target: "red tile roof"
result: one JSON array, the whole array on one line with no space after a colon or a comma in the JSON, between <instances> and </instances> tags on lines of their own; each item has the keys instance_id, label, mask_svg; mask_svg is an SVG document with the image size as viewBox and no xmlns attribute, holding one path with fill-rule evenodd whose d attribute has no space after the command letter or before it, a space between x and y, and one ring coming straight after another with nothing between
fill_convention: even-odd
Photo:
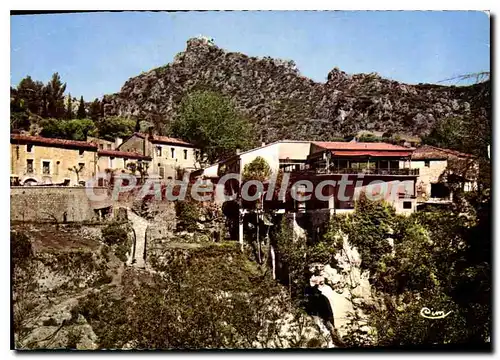
<instances>
[{"instance_id":1,"label":"red tile roof","mask_svg":"<svg viewBox=\"0 0 500 360\"><path fill-rule=\"evenodd\" d=\"M149 140L153 143L158 143L171 144L185 146L194 147L194 145L188 142L176 138L164 136L155 135L151 135ZM133 134L142 138L146 138L148 134L137 132Z\"/></svg>"},{"instance_id":2,"label":"red tile roof","mask_svg":"<svg viewBox=\"0 0 500 360\"><path fill-rule=\"evenodd\" d=\"M386 151L401 151L410 152L416 149L390 144L391 143L373 142L320 142L314 141L313 144L317 146L325 149L334 150L368 150L377 151L381 150Z\"/></svg>"},{"instance_id":3,"label":"red tile roof","mask_svg":"<svg viewBox=\"0 0 500 360\"><path fill-rule=\"evenodd\" d=\"M332 150L333 156L359 156L382 157L406 157L411 155L411 151L398 151L376 150L360 150L356 151L352 150L343 151L345 150L337 151Z\"/></svg>"},{"instance_id":4,"label":"red tile roof","mask_svg":"<svg viewBox=\"0 0 500 360\"><path fill-rule=\"evenodd\" d=\"M156 143L176 144L184 146L194 147L194 145L188 142L175 138L163 136L160 136L154 135L151 140L151 142Z\"/></svg>"},{"instance_id":5,"label":"red tile roof","mask_svg":"<svg viewBox=\"0 0 500 360\"><path fill-rule=\"evenodd\" d=\"M440 159L459 158L474 158L474 156L470 154L463 153L455 150L440 148L428 145L424 145L419 147L413 152L412 157L413 160L436 159Z\"/></svg>"},{"instance_id":6,"label":"red tile roof","mask_svg":"<svg viewBox=\"0 0 500 360\"><path fill-rule=\"evenodd\" d=\"M15 143L17 142L39 144L57 147L71 147L88 149L93 150L97 150L97 146L96 144L83 141L69 140L63 139L49 138L38 136L33 136L17 134L11 134L11 142Z\"/></svg>"},{"instance_id":7,"label":"red tile roof","mask_svg":"<svg viewBox=\"0 0 500 360\"><path fill-rule=\"evenodd\" d=\"M122 158L139 159L143 159L147 160L152 158L135 152L130 152L115 150L98 150L98 155L101 156L119 157Z\"/></svg>"}]
</instances>

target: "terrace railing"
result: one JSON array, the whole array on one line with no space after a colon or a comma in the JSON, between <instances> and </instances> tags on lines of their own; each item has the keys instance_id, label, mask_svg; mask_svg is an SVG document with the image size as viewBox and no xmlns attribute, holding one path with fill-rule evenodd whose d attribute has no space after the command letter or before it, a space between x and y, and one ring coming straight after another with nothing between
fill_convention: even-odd
<instances>
[{"instance_id":1,"label":"terrace railing","mask_svg":"<svg viewBox=\"0 0 500 360\"><path fill-rule=\"evenodd\" d=\"M306 170L307 173L326 174L354 174L377 175L402 176L419 176L419 169L413 169L403 168L399 169L377 168L367 168L363 169L355 168L336 168L330 169L319 168L315 169L310 169Z\"/></svg>"}]
</instances>

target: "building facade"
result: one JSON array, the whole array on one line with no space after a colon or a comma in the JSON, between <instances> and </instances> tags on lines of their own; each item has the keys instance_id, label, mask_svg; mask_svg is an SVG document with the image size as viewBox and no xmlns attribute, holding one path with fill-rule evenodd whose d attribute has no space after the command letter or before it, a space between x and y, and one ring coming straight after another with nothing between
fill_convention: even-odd
<instances>
[{"instance_id":1,"label":"building facade","mask_svg":"<svg viewBox=\"0 0 500 360\"><path fill-rule=\"evenodd\" d=\"M155 177L162 179L176 179L182 177L184 173L188 173L197 168L197 156L199 156L199 150L189 143L175 138L139 133L135 133L125 141L118 147L118 151L129 152L133 152L151 158L151 163L148 169L148 176Z\"/></svg>"},{"instance_id":2,"label":"building facade","mask_svg":"<svg viewBox=\"0 0 500 360\"><path fill-rule=\"evenodd\" d=\"M122 139L118 137L113 141L88 136L87 138L87 142L93 143L97 145L99 151L100 150L114 150L118 148L121 144L123 141Z\"/></svg>"},{"instance_id":3,"label":"building facade","mask_svg":"<svg viewBox=\"0 0 500 360\"><path fill-rule=\"evenodd\" d=\"M95 176L97 161L97 146L91 143L80 141L46 138L38 136L31 136L16 134L11 134L11 184L18 185L81 185L87 180Z\"/></svg>"},{"instance_id":4,"label":"building facade","mask_svg":"<svg viewBox=\"0 0 500 360\"><path fill-rule=\"evenodd\" d=\"M322 193L325 197L329 197L328 201L320 200L313 194L308 202L304 205L304 209L315 210L327 209L332 213L338 213L353 212L356 198L364 193L373 200L384 200L393 205L397 213L407 214L416 211L416 203L415 188L419 170L411 168L411 155L415 149L386 143L332 142L311 142L311 153L308 157L305 170L293 173L295 180L310 180L316 186L323 181L331 181L333 185L324 187ZM346 181L343 187L339 185L342 180Z\"/></svg>"},{"instance_id":5,"label":"building facade","mask_svg":"<svg viewBox=\"0 0 500 360\"><path fill-rule=\"evenodd\" d=\"M460 182L462 190L467 191L471 191L476 187L478 170L476 161L473 155L467 154L452 150L440 148L428 145L423 145L415 150L412 155L411 168L419 170L419 176L417 184L417 199L419 203L442 203L451 202L453 198L453 192L450 186L452 180ZM450 179L451 176L456 179Z\"/></svg>"},{"instance_id":6,"label":"building facade","mask_svg":"<svg viewBox=\"0 0 500 360\"><path fill-rule=\"evenodd\" d=\"M234 155L234 156L219 163L218 170L218 177L228 173L233 173L242 175L245 167L258 157L262 157L267 162L270 167L272 172L275 173L281 170L288 172L304 168L307 158L310 153L311 146L311 142L305 141L281 140L250 150Z\"/></svg>"},{"instance_id":7,"label":"building facade","mask_svg":"<svg viewBox=\"0 0 500 360\"><path fill-rule=\"evenodd\" d=\"M98 154L97 173L111 173L115 174L124 173L133 173L140 175L138 170L140 166L147 168L150 166L151 158L138 153L115 150L98 150Z\"/></svg>"}]
</instances>

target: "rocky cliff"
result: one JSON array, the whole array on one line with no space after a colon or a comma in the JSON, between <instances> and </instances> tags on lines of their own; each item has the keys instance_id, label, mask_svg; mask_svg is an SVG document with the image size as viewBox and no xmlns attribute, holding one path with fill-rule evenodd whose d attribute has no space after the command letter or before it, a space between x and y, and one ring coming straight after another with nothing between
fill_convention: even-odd
<instances>
[{"instance_id":1,"label":"rocky cliff","mask_svg":"<svg viewBox=\"0 0 500 360\"><path fill-rule=\"evenodd\" d=\"M168 132L168 126L174 117L182 97L194 89L208 89L220 92L231 98L256 126L257 131L264 141L272 141L280 139L307 139L327 140L361 130L384 131L394 131L418 135L425 134L438 118L483 113L488 107L490 82L465 87L432 85L428 84L410 85L382 78L375 73L350 75L336 68L329 73L325 83L316 82L301 75L294 62L274 59L269 57L259 58L223 50L207 39L188 39L186 50L176 55L173 62L130 79L124 84L120 92L103 98L105 114L135 117L153 122L158 132Z\"/></svg>"}]
</instances>

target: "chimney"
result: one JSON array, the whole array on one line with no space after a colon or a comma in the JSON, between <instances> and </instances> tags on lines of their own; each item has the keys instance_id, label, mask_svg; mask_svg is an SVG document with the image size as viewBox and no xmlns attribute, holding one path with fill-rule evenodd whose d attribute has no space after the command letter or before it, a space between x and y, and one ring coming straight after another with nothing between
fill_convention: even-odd
<instances>
[{"instance_id":1,"label":"chimney","mask_svg":"<svg viewBox=\"0 0 500 360\"><path fill-rule=\"evenodd\" d=\"M123 143L123 139L119 137L116 137L115 140L115 149L116 149Z\"/></svg>"},{"instance_id":2,"label":"chimney","mask_svg":"<svg viewBox=\"0 0 500 360\"><path fill-rule=\"evenodd\" d=\"M240 150L238 147L236 150L236 155L239 155L240 154Z\"/></svg>"},{"instance_id":3,"label":"chimney","mask_svg":"<svg viewBox=\"0 0 500 360\"><path fill-rule=\"evenodd\" d=\"M263 141L261 146L264 147L266 145L265 141L264 143Z\"/></svg>"}]
</instances>

